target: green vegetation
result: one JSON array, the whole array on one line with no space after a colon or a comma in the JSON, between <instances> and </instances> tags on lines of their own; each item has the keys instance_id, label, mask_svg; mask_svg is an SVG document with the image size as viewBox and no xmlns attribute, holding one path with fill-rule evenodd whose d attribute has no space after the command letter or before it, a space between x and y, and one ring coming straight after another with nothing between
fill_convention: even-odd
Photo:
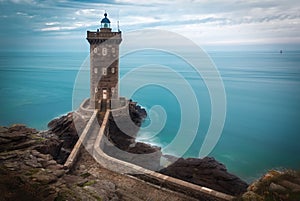
<instances>
[{"instance_id":1,"label":"green vegetation","mask_svg":"<svg viewBox=\"0 0 300 201\"><path fill-rule=\"evenodd\" d=\"M88 186L90 186L96 183L96 181L94 180L90 180L92 181L89 181L83 184L83 187Z\"/></svg>"},{"instance_id":2,"label":"green vegetation","mask_svg":"<svg viewBox=\"0 0 300 201\"><path fill-rule=\"evenodd\" d=\"M26 176L31 176L38 173L40 170L41 169L34 168L36 169L32 168L34 169L29 169L28 171L23 174Z\"/></svg>"},{"instance_id":3,"label":"green vegetation","mask_svg":"<svg viewBox=\"0 0 300 201\"><path fill-rule=\"evenodd\" d=\"M80 175L80 176L84 178L86 178L90 176L91 174L87 172L84 173Z\"/></svg>"}]
</instances>

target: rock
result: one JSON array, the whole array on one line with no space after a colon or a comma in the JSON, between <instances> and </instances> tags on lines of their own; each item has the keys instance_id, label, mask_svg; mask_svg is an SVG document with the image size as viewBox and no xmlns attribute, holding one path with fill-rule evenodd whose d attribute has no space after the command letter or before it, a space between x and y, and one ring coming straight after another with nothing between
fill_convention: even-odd
<instances>
[{"instance_id":1,"label":"rock","mask_svg":"<svg viewBox=\"0 0 300 201\"><path fill-rule=\"evenodd\" d=\"M0 137L2 138L9 139L11 141L23 141L28 138L27 137L28 134L21 130L17 131L19 132L6 132L0 133Z\"/></svg>"},{"instance_id":2,"label":"rock","mask_svg":"<svg viewBox=\"0 0 300 201\"><path fill-rule=\"evenodd\" d=\"M249 196L247 195L252 195L259 196L261 200L284 201L296 201L300 200L300 186L297 181L300 181L300 173L292 170L279 171L271 170L268 172L259 179L249 186L248 190L238 201L250 201ZM258 197L251 199L253 200L258 199Z\"/></svg>"},{"instance_id":3,"label":"rock","mask_svg":"<svg viewBox=\"0 0 300 201\"><path fill-rule=\"evenodd\" d=\"M9 130L12 131L16 131L26 128L26 125L24 124L14 124L10 126Z\"/></svg>"},{"instance_id":4,"label":"rock","mask_svg":"<svg viewBox=\"0 0 300 201\"><path fill-rule=\"evenodd\" d=\"M272 170L270 171L263 176L262 181L270 180L270 179L275 177L281 174L282 173L276 170Z\"/></svg>"},{"instance_id":5,"label":"rock","mask_svg":"<svg viewBox=\"0 0 300 201\"><path fill-rule=\"evenodd\" d=\"M124 152L121 153L120 151L117 152L108 145L103 147L104 152L109 155L118 159L132 163L151 170L157 170L160 166L160 159L162 155L161 149L162 148L139 142L136 142L136 135L139 127L144 119L147 115L146 111L134 102L129 102L129 112L131 120L130 121L134 122L136 126L133 128L128 128L126 129L132 133L125 133L121 131L116 123L114 118L123 118L121 117L113 117L112 114L109 118L109 133L106 133L106 136L113 145ZM129 118L124 118L124 121L128 121Z\"/></svg>"},{"instance_id":6,"label":"rock","mask_svg":"<svg viewBox=\"0 0 300 201\"><path fill-rule=\"evenodd\" d=\"M58 163L63 164L67 159L78 139L79 138L78 133L81 133L87 122L77 116L76 117L76 113L72 112L60 117L53 120L48 123L49 132L44 134L47 136L51 136L51 134L54 134L57 140L52 146L56 149L51 149L50 153ZM60 143L58 147L57 145L58 141ZM76 123L75 121L76 118Z\"/></svg>"},{"instance_id":7,"label":"rock","mask_svg":"<svg viewBox=\"0 0 300 201\"><path fill-rule=\"evenodd\" d=\"M60 152L60 150L62 146L62 142L58 139L54 137L49 137L51 138L47 138L39 143L39 144L35 149L41 153L44 154L50 154L52 157L57 158Z\"/></svg>"},{"instance_id":8,"label":"rock","mask_svg":"<svg viewBox=\"0 0 300 201\"><path fill-rule=\"evenodd\" d=\"M141 108L141 106L139 106L136 102L132 102L130 99L129 108L129 113L132 120L137 126L141 126L142 121L147 117L147 114L145 109Z\"/></svg>"},{"instance_id":9,"label":"rock","mask_svg":"<svg viewBox=\"0 0 300 201\"><path fill-rule=\"evenodd\" d=\"M0 133L6 132L8 129L7 127L0 126Z\"/></svg>"},{"instance_id":10,"label":"rock","mask_svg":"<svg viewBox=\"0 0 300 201\"><path fill-rule=\"evenodd\" d=\"M6 162L5 161L4 166L10 170L15 170L19 169L20 165L17 161L10 162L9 160L9 162Z\"/></svg>"},{"instance_id":11,"label":"rock","mask_svg":"<svg viewBox=\"0 0 300 201\"><path fill-rule=\"evenodd\" d=\"M278 182L279 184L289 189L294 191L295 192L300 192L300 185L294 183L286 180L285 180Z\"/></svg>"},{"instance_id":12,"label":"rock","mask_svg":"<svg viewBox=\"0 0 300 201\"><path fill-rule=\"evenodd\" d=\"M35 181L40 182L42 184L49 184L57 181L58 178L53 174L43 173L45 172L40 171L40 172L36 174L33 177L32 175L32 180Z\"/></svg>"},{"instance_id":13,"label":"rock","mask_svg":"<svg viewBox=\"0 0 300 201\"><path fill-rule=\"evenodd\" d=\"M11 142L11 140L3 138L2 139L0 135L0 145L2 145L7 144Z\"/></svg>"},{"instance_id":14,"label":"rock","mask_svg":"<svg viewBox=\"0 0 300 201\"><path fill-rule=\"evenodd\" d=\"M75 126L72 117L72 113L69 114L50 122L48 131L39 132L34 129L28 128L24 125L14 125L11 127L0 127L0 192L1 196L0 200L23 200L38 201L43 200L47 201L62 200L89 200L93 201L102 200L121 200L119 197L120 193L116 190L122 181L121 188L126 189L137 188L138 184L147 185L143 182L139 182L126 176L111 172L107 170L103 173L104 167L99 172L100 165L94 162L83 165L80 169L84 171L84 175L80 174L76 175L75 170L64 170L62 165L56 162L63 163L75 144L78 138ZM135 139L131 138L125 144L125 148L133 152L145 153L157 150L159 148L139 143L135 143ZM142 114L144 110L141 108L133 108L132 115L136 124L140 124L141 120L138 114ZM105 179L97 179L95 175L100 175L108 173L109 177ZM140 190L132 190L130 197L136 197ZM83 187L76 184L84 179L88 179L83 182ZM121 191L122 196L128 195L127 191ZM93 168L96 172L94 175L89 173ZM136 187L132 186L132 182L137 183ZM165 192L168 196L172 196L170 192ZM84 127L85 120L80 126ZM111 178L118 178L112 182ZM138 195L140 199L135 200L141 200L142 196ZM134 146L128 146L134 142ZM128 178L132 181L127 183ZM145 195L148 191L142 192Z\"/></svg>"},{"instance_id":15,"label":"rock","mask_svg":"<svg viewBox=\"0 0 300 201\"><path fill-rule=\"evenodd\" d=\"M53 171L53 173L56 177L60 178L61 177L65 174L65 171L63 170L55 170L57 171Z\"/></svg>"},{"instance_id":16,"label":"rock","mask_svg":"<svg viewBox=\"0 0 300 201\"><path fill-rule=\"evenodd\" d=\"M180 179L189 182L202 186L210 188L218 191L232 195L239 195L246 192L248 185L243 181L234 175L228 173L224 165L220 163L211 157L206 157L202 159L192 158L188 158L186 159L180 158L175 162L169 166L159 171L160 173Z\"/></svg>"},{"instance_id":17,"label":"rock","mask_svg":"<svg viewBox=\"0 0 300 201\"><path fill-rule=\"evenodd\" d=\"M19 155L15 152L11 152L7 153L0 153L0 160L6 160L14 158L15 158Z\"/></svg>"},{"instance_id":18,"label":"rock","mask_svg":"<svg viewBox=\"0 0 300 201\"><path fill-rule=\"evenodd\" d=\"M276 184L272 182L269 187L269 190L275 192L283 192L287 190L287 189L280 185Z\"/></svg>"},{"instance_id":19,"label":"rock","mask_svg":"<svg viewBox=\"0 0 300 201\"><path fill-rule=\"evenodd\" d=\"M24 162L26 165L34 168L41 168L42 166L36 159L34 160L29 160Z\"/></svg>"},{"instance_id":20,"label":"rock","mask_svg":"<svg viewBox=\"0 0 300 201\"><path fill-rule=\"evenodd\" d=\"M251 192L247 192L242 195L241 200L244 201L264 201L263 197L255 193L250 191Z\"/></svg>"},{"instance_id":21,"label":"rock","mask_svg":"<svg viewBox=\"0 0 300 201\"><path fill-rule=\"evenodd\" d=\"M86 186L84 185L90 181L87 179L83 179L76 184L81 187Z\"/></svg>"}]
</instances>

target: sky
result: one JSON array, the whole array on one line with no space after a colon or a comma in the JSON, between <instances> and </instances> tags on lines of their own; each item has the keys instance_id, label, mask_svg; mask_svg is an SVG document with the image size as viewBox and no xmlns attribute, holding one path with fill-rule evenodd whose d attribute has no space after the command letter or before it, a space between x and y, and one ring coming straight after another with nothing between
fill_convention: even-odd
<instances>
[{"instance_id":1,"label":"sky","mask_svg":"<svg viewBox=\"0 0 300 201\"><path fill-rule=\"evenodd\" d=\"M56 1L46 0L0 0L0 50L57 51L88 51L88 44L85 39L87 30L94 31L100 27L100 22L106 10L113 29L117 31L117 21L119 21L121 31L126 34L131 31L149 28L168 30L182 35L190 39L200 46L210 50L227 49L266 49L275 50L279 49L290 50L300 50L300 0L294 0L199 0L104 0L60 0Z\"/></svg>"}]
</instances>

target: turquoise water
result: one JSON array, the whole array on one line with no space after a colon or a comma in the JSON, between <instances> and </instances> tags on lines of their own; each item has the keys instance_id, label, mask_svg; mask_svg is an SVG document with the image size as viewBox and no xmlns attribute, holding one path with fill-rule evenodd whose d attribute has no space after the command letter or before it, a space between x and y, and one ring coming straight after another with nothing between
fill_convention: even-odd
<instances>
[{"instance_id":1,"label":"turquoise water","mask_svg":"<svg viewBox=\"0 0 300 201\"><path fill-rule=\"evenodd\" d=\"M224 83L227 101L227 113L223 133L218 143L210 155L224 163L231 172L236 174L246 180L251 181L258 177L270 168L294 168L299 169L300 165L300 94L300 52L295 51L282 54L275 52L210 52L209 54L218 68ZM0 52L0 61L1 97L0 125L9 125L15 123L23 123L39 129L46 129L49 121L53 118L72 110L72 95L74 82L81 65L89 53L83 52ZM121 59L121 77L136 67L144 64L155 63L169 66L184 77L192 87L197 97L201 116L197 136L192 145L186 153L186 157L197 157L198 153L208 128L210 121L211 108L209 94L203 81L189 65L167 54L159 52L154 53L150 51L130 54ZM168 116L165 127L154 137L148 142L164 146L168 145L175 136L180 124L180 106L176 96L166 89L156 85L150 85L141 88L134 94L132 98L148 109L155 105L161 105L165 110ZM151 72L156 75L168 80L168 75L161 75L157 72ZM146 71L144 75L135 79L144 79L143 76L149 76ZM176 84L176 79L168 82ZM149 124L150 120L146 120L145 125ZM189 130L185 135L189 138Z\"/></svg>"}]
</instances>

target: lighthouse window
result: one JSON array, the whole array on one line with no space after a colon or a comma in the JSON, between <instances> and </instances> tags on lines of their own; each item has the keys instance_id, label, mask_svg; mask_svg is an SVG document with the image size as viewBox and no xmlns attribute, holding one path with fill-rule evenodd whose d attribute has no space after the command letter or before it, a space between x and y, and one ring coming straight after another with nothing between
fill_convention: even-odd
<instances>
[{"instance_id":1,"label":"lighthouse window","mask_svg":"<svg viewBox=\"0 0 300 201\"><path fill-rule=\"evenodd\" d=\"M94 53L97 53L97 48L94 48L93 52L94 50Z\"/></svg>"},{"instance_id":2,"label":"lighthouse window","mask_svg":"<svg viewBox=\"0 0 300 201\"><path fill-rule=\"evenodd\" d=\"M103 48L102 51L102 55L105 56L107 55L107 48Z\"/></svg>"},{"instance_id":3,"label":"lighthouse window","mask_svg":"<svg viewBox=\"0 0 300 201\"><path fill-rule=\"evenodd\" d=\"M107 69L106 68L102 68L102 75L107 75Z\"/></svg>"},{"instance_id":4,"label":"lighthouse window","mask_svg":"<svg viewBox=\"0 0 300 201\"><path fill-rule=\"evenodd\" d=\"M98 72L98 68L94 68L94 73L97 74Z\"/></svg>"},{"instance_id":5,"label":"lighthouse window","mask_svg":"<svg viewBox=\"0 0 300 201\"><path fill-rule=\"evenodd\" d=\"M111 68L111 73L114 74L115 72L115 68L113 68L115 67Z\"/></svg>"}]
</instances>

